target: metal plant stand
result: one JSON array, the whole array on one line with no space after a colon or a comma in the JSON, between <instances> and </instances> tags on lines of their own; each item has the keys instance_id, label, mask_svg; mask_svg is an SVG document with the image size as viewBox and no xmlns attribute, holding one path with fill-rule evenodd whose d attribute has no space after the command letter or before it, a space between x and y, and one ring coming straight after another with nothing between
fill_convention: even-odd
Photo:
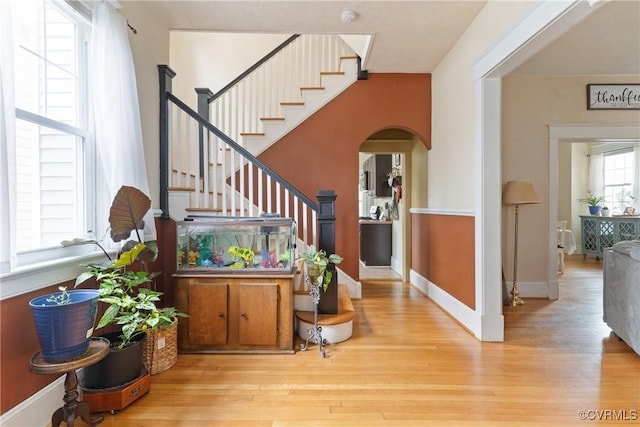
<instances>
[{"instance_id":1,"label":"metal plant stand","mask_svg":"<svg viewBox=\"0 0 640 427\"><path fill-rule=\"evenodd\" d=\"M318 344L318 348L321 355L324 359L326 357L325 346L327 343L326 339L322 338L321 331L322 333L322 327L318 325L318 304L320 300L320 285L314 285L310 280L308 275L305 271L304 278L305 276L305 283L310 286L310 293L309 291L310 298L314 305L314 323L313 327L308 328L308 336L304 344L300 344L300 350L305 351L308 349L309 341L313 339Z\"/></svg>"}]
</instances>

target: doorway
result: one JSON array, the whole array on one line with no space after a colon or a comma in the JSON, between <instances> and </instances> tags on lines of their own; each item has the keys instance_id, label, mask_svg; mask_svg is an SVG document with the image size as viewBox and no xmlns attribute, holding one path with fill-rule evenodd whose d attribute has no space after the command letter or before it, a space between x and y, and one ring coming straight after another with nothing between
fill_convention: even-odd
<instances>
[{"instance_id":1,"label":"doorway","mask_svg":"<svg viewBox=\"0 0 640 427\"><path fill-rule=\"evenodd\" d=\"M359 274L360 279L387 279L409 281L411 237L409 227L411 152L416 139L411 133L400 129L385 129L372 135L361 144L359 151L359 165L358 198L359 226L356 232L360 247Z\"/></svg>"},{"instance_id":2,"label":"doorway","mask_svg":"<svg viewBox=\"0 0 640 427\"><path fill-rule=\"evenodd\" d=\"M625 142L630 143L640 141L640 125L625 125L613 124L609 125L585 124L575 125L549 125L549 132L549 212L548 219L550 224L555 224L558 219L559 148L560 144L576 142L601 142L606 143ZM548 275L549 279L549 299L559 299L559 284L556 269L556 240L555 231L550 226L549 245Z\"/></svg>"}]
</instances>

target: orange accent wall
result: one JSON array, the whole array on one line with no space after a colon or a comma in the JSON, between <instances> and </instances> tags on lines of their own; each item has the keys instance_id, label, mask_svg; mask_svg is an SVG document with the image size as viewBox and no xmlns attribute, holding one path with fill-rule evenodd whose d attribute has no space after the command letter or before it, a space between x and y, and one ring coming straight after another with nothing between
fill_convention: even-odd
<instances>
[{"instance_id":1,"label":"orange accent wall","mask_svg":"<svg viewBox=\"0 0 640 427\"><path fill-rule=\"evenodd\" d=\"M330 189L336 191L336 252L345 258L340 268L355 279L359 279L358 266L359 250L358 229L358 155L361 144L373 134L383 129L398 128L412 133L422 140L429 150L431 143L431 76L427 74L369 74L368 80L359 80L259 156L260 160L266 164L314 201L319 190Z\"/></svg>"},{"instance_id":2,"label":"orange accent wall","mask_svg":"<svg viewBox=\"0 0 640 427\"><path fill-rule=\"evenodd\" d=\"M0 394L0 409L3 414L16 405L41 389L57 378L59 375L39 375L30 372L29 363L32 355L40 350L33 318L29 304L31 299L49 292L56 292L57 285L12 298L0 301L0 358L2 362L0 366L1 385ZM69 282L68 286L73 288L73 282Z\"/></svg>"},{"instance_id":3,"label":"orange accent wall","mask_svg":"<svg viewBox=\"0 0 640 427\"><path fill-rule=\"evenodd\" d=\"M411 217L412 249L412 269L472 309L475 309L475 219L470 216L423 214L413 213Z\"/></svg>"}]
</instances>

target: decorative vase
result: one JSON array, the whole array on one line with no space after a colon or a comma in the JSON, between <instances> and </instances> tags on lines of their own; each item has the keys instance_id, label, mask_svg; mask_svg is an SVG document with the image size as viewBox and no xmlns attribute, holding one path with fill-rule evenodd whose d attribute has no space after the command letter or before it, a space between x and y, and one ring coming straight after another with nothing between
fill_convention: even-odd
<instances>
[{"instance_id":1,"label":"decorative vase","mask_svg":"<svg viewBox=\"0 0 640 427\"><path fill-rule=\"evenodd\" d=\"M109 353L105 358L92 365L88 366L83 369L82 382L83 387L90 389L106 389L119 386L130 382L140 376L143 366L143 358L144 342L146 338L146 333L140 333L132 337L132 343L123 349L116 348L114 343L117 343L120 339L121 332L117 331L101 335L112 343Z\"/></svg>"},{"instance_id":2,"label":"decorative vase","mask_svg":"<svg viewBox=\"0 0 640 427\"><path fill-rule=\"evenodd\" d=\"M610 217L611 216L611 212L610 212L609 208L605 207L603 207L601 211L602 216L606 217Z\"/></svg>"},{"instance_id":3,"label":"decorative vase","mask_svg":"<svg viewBox=\"0 0 640 427\"><path fill-rule=\"evenodd\" d=\"M93 333L100 291L91 289L80 289L67 291L70 299L69 303L61 304L51 301L47 301L50 297L60 295L62 292L45 295L33 299L29 302L33 315L39 342L44 360L49 363L61 363L69 361L82 355L88 350L89 338Z\"/></svg>"},{"instance_id":4,"label":"decorative vase","mask_svg":"<svg viewBox=\"0 0 640 427\"><path fill-rule=\"evenodd\" d=\"M313 284L317 284L320 273L319 267L313 263L305 262L304 264L305 268L305 272L309 279Z\"/></svg>"},{"instance_id":5,"label":"decorative vase","mask_svg":"<svg viewBox=\"0 0 640 427\"><path fill-rule=\"evenodd\" d=\"M602 206L589 206L589 211L591 215L600 215Z\"/></svg>"}]
</instances>

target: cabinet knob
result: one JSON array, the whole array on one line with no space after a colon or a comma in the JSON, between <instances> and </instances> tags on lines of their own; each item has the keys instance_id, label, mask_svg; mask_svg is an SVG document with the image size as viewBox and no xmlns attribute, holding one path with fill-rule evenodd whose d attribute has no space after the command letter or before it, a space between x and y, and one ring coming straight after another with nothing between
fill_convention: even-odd
<instances>
[{"instance_id":1,"label":"cabinet knob","mask_svg":"<svg viewBox=\"0 0 640 427\"><path fill-rule=\"evenodd\" d=\"M221 318L224 318L225 317L223 312L221 312L217 315Z\"/></svg>"},{"instance_id":2,"label":"cabinet knob","mask_svg":"<svg viewBox=\"0 0 640 427\"><path fill-rule=\"evenodd\" d=\"M240 315L242 317L246 318L247 317L245 312L241 312Z\"/></svg>"}]
</instances>

